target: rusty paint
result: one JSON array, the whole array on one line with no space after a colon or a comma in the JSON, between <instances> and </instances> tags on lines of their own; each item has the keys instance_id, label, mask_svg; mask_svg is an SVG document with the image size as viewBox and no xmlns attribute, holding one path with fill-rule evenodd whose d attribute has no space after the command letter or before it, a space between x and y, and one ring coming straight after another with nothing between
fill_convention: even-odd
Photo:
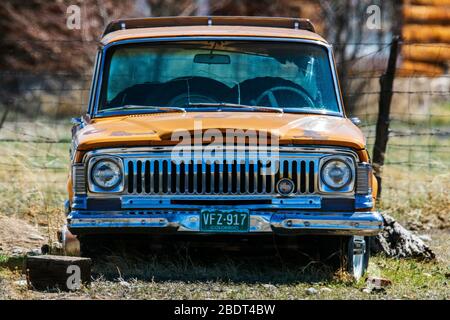
<instances>
[{"instance_id":1,"label":"rusty paint","mask_svg":"<svg viewBox=\"0 0 450 320\"><path fill-rule=\"evenodd\" d=\"M148 146L161 145L176 145L180 139L172 139L172 134L178 130L194 131L196 125L201 124L202 130L215 129L224 130L228 129L265 131L279 137L279 144L327 145L349 147L360 151L365 149L365 139L361 131L347 118L334 116L286 113L281 115L271 113L227 112L210 112L204 113L190 112L182 115L176 114L161 114L155 115L149 114L138 117L120 116L92 119L91 123L77 132L78 151L87 151L99 148L114 147ZM367 158L362 152L362 159Z\"/></svg>"}]
</instances>

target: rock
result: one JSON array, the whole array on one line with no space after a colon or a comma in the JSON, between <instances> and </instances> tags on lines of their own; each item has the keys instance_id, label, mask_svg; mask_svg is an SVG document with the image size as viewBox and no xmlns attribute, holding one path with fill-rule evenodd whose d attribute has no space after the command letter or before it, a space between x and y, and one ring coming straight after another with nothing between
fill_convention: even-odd
<instances>
[{"instance_id":1,"label":"rock","mask_svg":"<svg viewBox=\"0 0 450 320\"><path fill-rule=\"evenodd\" d=\"M329 293L332 292L332 289L331 289L327 287L323 287L325 288L321 288L320 291L325 293Z\"/></svg>"},{"instance_id":2,"label":"rock","mask_svg":"<svg viewBox=\"0 0 450 320\"><path fill-rule=\"evenodd\" d=\"M369 294L372 292L371 288L367 287L366 287L362 289L362 292Z\"/></svg>"},{"instance_id":3,"label":"rock","mask_svg":"<svg viewBox=\"0 0 450 320\"><path fill-rule=\"evenodd\" d=\"M62 249L63 247L62 243L58 242L53 242L51 246L52 247L56 249Z\"/></svg>"},{"instance_id":4,"label":"rock","mask_svg":"<svg viewBox=\"0 0 450 320\"><path fill-rule=\"evenodd\" d=\"M432 241L432 239L430 235L426 235L427 234L423 235L419 235L418 237L422 240L426 242L428 242Z\"/></svg>"},{"instance_id":5,"label":"rock","mask_svg":"<svg viewBox=\"0 0 450 320\"><path fill-rule=\"evenodd\" d=\"M14 284L18 286L26 286L28 285L26 280L17 280L19 281L15 281Z\"/></svg>"},{"instance_id":6,"label":"rock","mask_svg":"<svg viewBox=\"0 0 450 320\"><path fill-rule=\"evenodd\" d=\"M31 256L35 256L42 255L42 252L40 248L36 248L34 249L33 249L27 252L27 255Z\"/></svg>"},{"instance_id":7,"label":"rock","mask_svg":"<svg viewBox=\"0 0 450 320\"><path fill-rule=\"evenodd\" d=\"M369 276L366 281L367 284L370 289L375 290L381 290L391 285L392 285L392 281L388 279L384 278L378 277Z\"/></svg>"},{"instance_id":8,"label":"rock","mask_svg":"<svg viewBox=\"0 0 450 320\"><path fill-rule=\"evenodd\" d=\"M21 255L23 254L25 250L22 248L18 247L14 247L11 251L12 255Z\"/></svg>"},{"instance_id":9,"label":"rock","mask_svg":"<svg viewBox=\"0 0 450 320\"><path fill-rule=\"evenodd\" d=\"M37 234L31 234L29 235L28 236L28 237L30 240L41 241L45 240L44 237L41 236Z\"/></svg>"},{"instance_id":10,"label":"rock","mask_svg":"<svg viewBox=\"0 0 450 320\"><path fill-rule=\"evenodd\" d=\"M371 246L371 253L385 253L388 257L403 258L413 258L421 260L435 260L435 255L428 245L426 245L422 239L402 226L392 217L386 214L383 214L384 223L384 229L379 235L372 237Z\"/></svg>"},{"instance_id":11,"label":"rock","mask_svg":"<svg viewBox=\"0 0 450 320\"><path fill-rule=\"evenodd\" d=\"M424 276L428 277L432 277L432 274L428 273L423 273Z\"/></svg>"},{"instance_id":12,"label":"rock","mask_svg":"<svg viewBox=\"0 0 450 320\"><path fill-rule=\"evenodd\" d=\"M316 295L318 292L318 290L312 287L309 288L305 290L306 294L311 295Z\"/></svg>"}]
</instances>

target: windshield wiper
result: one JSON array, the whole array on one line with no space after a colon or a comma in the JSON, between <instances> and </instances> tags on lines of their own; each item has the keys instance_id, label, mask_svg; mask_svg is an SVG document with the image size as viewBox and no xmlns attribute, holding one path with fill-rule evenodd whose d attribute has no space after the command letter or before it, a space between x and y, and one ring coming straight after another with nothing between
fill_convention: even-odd
<instances>
[{"instance_id":1,"label":"windshield wiper","mask_svg":"<svg viewBox=\"0 0 450 320\"><path fill-rule=\"evenodd\" d=\"M105 112L119 110L136 109L147 110L151 110L169 112L181 112L186 113L186 111L184 108L178 107L155 106L154 106L136 105L125 105L123 106L105 109L100 112Z\"/></svg>"},{"instance_id":2,"label":"windshield wiper","mask_svg":"<svg viewBox=\"0 0 450 320\"><path fill-rule=\"evenodd\" d=\"M193 106L194 107L198 106L201 107L205 106L206 107L216 107L237 108L241 108L260 111L263 112L271 112L284 113L283 109L282 108L270 107L262 106L246 105L242 104L226 103L195 103L189 102L188 105L189 107Z\"/></svg>"}]
</instances>

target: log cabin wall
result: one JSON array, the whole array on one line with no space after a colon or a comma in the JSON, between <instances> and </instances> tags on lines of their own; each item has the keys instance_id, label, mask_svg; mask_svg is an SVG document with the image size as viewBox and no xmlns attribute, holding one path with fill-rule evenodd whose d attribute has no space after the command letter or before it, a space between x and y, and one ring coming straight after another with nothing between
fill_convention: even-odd
<instances>
[{"instance_id":1,"label":"log cabin wall","mask_svg":"<svg viewBox=\"0 0 450 320\"><path fill-rule=\"evenodd\" d=\"M432 76L439 76L445 74L448 70L450 59L450 0L404 0L402 11L403 18L402 35L404 42L401 53L402 61L400 75L407 76L415 75Z\"/></svg>"}]
</instances>

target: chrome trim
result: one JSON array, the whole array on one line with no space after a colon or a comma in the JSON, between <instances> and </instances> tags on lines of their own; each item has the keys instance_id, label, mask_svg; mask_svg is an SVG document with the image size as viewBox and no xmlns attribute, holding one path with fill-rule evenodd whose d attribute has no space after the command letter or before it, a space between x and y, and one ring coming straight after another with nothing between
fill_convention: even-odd
<instances>
[{"instance_id":1,"label":"chrome trim","mask_svg":"<svg viewBox=\"0 0 450 320\"><path fill-rule=\"evenodd\" d=\"M349 235L376 235L383 229L383 220L379 212L347 212L343 213L325 212L306 212L284 213L260 212L250 212L250 229L248 234L257 233L287 233L301 234L305 233ZM169 210L164 212L147 210L139 211L134 210L121 212L95 212L81 213L73 210L68 218L68 226L70 231L75 234L82 233L94 233L105 229L112 233L116 229L124 229L143 228L150 232L171 231L201 234L200 227L200 212Z\"/></svg>"},{"instance_id":2,"label":"chrome trim","mask_svg":"<svg viewBox=\"0 0 450 320\"><path fill-rule=\"evenodd\" d=\"M125 187L122 185L123 194L142 195L162 195L169 194L173 195L180 194L214 195L223 194L263 194L258 191L259 187L258 181L253 181L253 188L250 190L249 167L252 153L237 153L237 157L238 161L234 160L232 167L237 171L231 175L236 181L235 185L229 181L228 186L235 186L237 192L232 192L232 190L225 191L215 190L219 185L214 183L216 178L223 181L223 171L216 173L214 168L217 161L213 162L202 158L194 158L196 162L202 163L202 189L189 190L189 183L193 184L193 176L189 175L189 170L192 165L192 160L180 161L182 162L171 160L171 153L149 153L145 155L137 154L116 154L118 158L122 159L124 167L129 171L132 167L133 173L126 171L125 182ZM291 168L294 163L305 161L307 168L314 166L314 176L317 176L319 168L318 164L320 158L324 155L312 153L310 154L304 153L300 154L288 153L282 153L276 162L281 164L279 173L280 178L285 177L283 172L285 161ZM148 173L144 176L144 180L141 179L142 168L148 163L153 163L158 169L158 180L151 180ZM303 192L300 185L297 186L293 194L309 194L317 192L317 184L314 184L313 189L307 188ZM157 191L150 192L139 186L153 184ZM168 188L171 184L172 178L176 178L176 191ZM90 183L90 191L109 193L109 191L102 191L97 188L93 189L91 180ZM278 195L275 186L271 186L271 190L270 194ZM172 166L176 166L172 175L168 174ZM226 153L224 158L231 158L234 154ZM110 157L114 159L111 155L102 155L101 160ZM129 180L131 174L134 180ZM122 192L116 189L112 192ZM89 172L93 166L89 165ZM270 178L275 179L273 173Z\"/></svg>"},{"instance_id":3,"label":"chrome trim","mask_svg":"<svg viewBox=\"0 0 450 320\"><path fill-rule=\"evenodd\" d=\"M200 208L213 207L219 206L212 201L235 201L235 203L225 204L221 204L220 207L227 208L239 206L240 208L263 209L321 209L322 197L317 195L305 195L286 198L284 197L273 197L273 195L255 195L251 194L231 195L193 195L185 194L171 195L158 196L158 195L153 196L125 195L120 197L122 209L187 209L191 209L196 210ZM202 204L192 204L186 203L180 204L172 203L180 200L185 201L206 201ZM266 201L271 203L252 204L238 203L245 200Z\"/></svg>"},{"instance_id":4,"label":"chrome trim","mask_svg":"<svg viewBox=\"0 0 450 320\"><path fill-rule=\"evenodd\" d=\"M89 94L88 108L87 113L91 115L95 104L95 100L98 81L99 75L99 70L100 63L102 59L103 54L103 50L99 49L98 48L97 54L95 59L94 68L91 81L91 85L90 89Z\"/></svg>"},{"instance_id":5,"label":"chrome trim","mask_svg":"<svg viewBox=\"0 0 450 320\"><path fill-rule=\"evenodd\" d=\"M160 42L170 42L199 40L197 41L220 40L237 41L241 40L246 41L263 41L286 42L292 42L314 44L322 47L327 50L328 56L329 66L331 70L336 98L339 109L339 113L333 112L327 112L326 115L345 117L341 93L339 88L336 68L331 45L322 41L305 39L298 38L298 39L287 38L261 37L235 36L185 36L181 37L171 37L151 38L129 39L109 43L103 47L100 68L97 77L94 106L93 110L90 114L92 118L98 116L98 108L100 97L103 80L103 76L105 64L105 53L109 48L125 44ZM124 112L116 114L126 114Z\"/></svg>"},{"instance_id":6,"label":"chrome trim","mask_svg":"<svg viewBox=\"0 0 450 320\"><path fill-rule=\"evenodd\" d=\"M86 164L83 163L79 164L73 164L72 167L72 189L74 193L74 194L78 194L82 195L86 194L86 174L85 165Z\"/></svg>"},{"instance_id":7,"label":"chrome trim","mask_svg":"<svg viewBox=\"0 0 450 320\"><path fill-rule=\"evenodd\" d=\"M116 193L120 193L124 191L125 180L124 167L123 162L121 158L108 155L99 156L91 157L87 163L87 179L89 191L93 193L109 193L107 194ZM92 180L92 169L96 163L104 159L112 161L118 165L120 169L122 176L120 181L118 185L111 189L106 190L95 184Z\"/></svg>"},{"instance_id":8,"label":"chrome trim","mask_svg":"<svg viewBox=\"0 0 450 320\"><path fill-rule=\"evenodd\" d=\"M372 168L371 164L363 162L358 164L356 170L356 194L363 195L367 194L371 194L372 190L371 181L372 172Z\"/></svg>"},{"instance_id":9,"label":"chrome trim","mask_svg":"<svg viewBox=\"0 0 450 320\"><path fill-rule=\"evenodd\" d=\"M340 155L334 155L332 156L326 156L320 159L320 163L319 165L320 169L319 172L320 176L319 183L319 190L324 193L341 193L339 194L351 193L353 192L355 183L355 171L356 163L354 158L352 157ZM328 186L323 182L322 173L322 169L325 164L333 159L340 160L347 163L349 165L351 172L351 178L350 182L345 185L341 188L337 189L332 188Z\"/></svg>"},{"instance_id":10,"label":"chrome trim","mask_svg":"<svg viewBox=\"0 0 450 320\"><path fill-rule=\"evenodd\" d=\"M270 152L303 152L336 154L341 153L352 155L355 159L359 159L357 153L350 148L334 146L310 145L296 146L298 145L288 145L286 146L280 146L274 147L268 146ZM98 149L90 151L82 158L84 163L90 156L101 153L102 154L114 154L121 153L125 154L130 153L141 153L145 155L147 153L167 152L171 152L174 146L146 146L144 147L128 147L106 148ZM243 151L252 150L256 151L262 149L250 149L252 148L238 146L230 147L225 146L223 150L228 151L226 150Z\"/></svg>"},{"instance_id":11,"label":"chrome trim","mask_svg":"<svg viewBox=\"0 0 450 320\"><path fill-rule=\"evenodd\" d=\"M190 192L189 183L187 178L189 174L189 166L182 162L175 165L177 183L176 192L171 192L171 181L170 174L167 179L168 185L168 192L162 192L163 174L162 163L167 162L167 172L172 171L171 160L171 152L174 147L137 147L135 148L120 148L98 149L87 153L82 161L89 164L93 157L121 159L120 163L124 173L123 184L120 190L113 190L117 193L147 196L170 194L191 194L200 195L205 194L212 195L225 194L229 195L234 194L267 194L278 195L275 186L275 174L268 177L261 175L263 188L258 188L258 180L254 180L253 192L249 192L249 174L242 174L246 181L245 190L241 190L240 182L241 176L240 167L227 162L228 176L228 190L223 192L223 184L220 184L219 192L214 192L214 184L209 192L205 191L207 167L211 175L211 185L214 180L214 165L207 166L208 159L202 159L202 154L192 154L191 160L202 165L202 188L201 192L197 189L198 167L194 166L192 175L194 192ZM319 174L322 163L332 157L336 158L345 159L352 162L352 176L355 177L354 166L358 158L356 153L350 149L344 148L316 147L283 147L275 147L270 151L279 153L281 163L279 169L282 177L284 162L288 160L290 177L293 178L292 167L293 162L297 164L297 181L295 195L318 194L334 194L342 196L353 192L354 181L344 190L330 190L324 191L319 189ZM223 147L224 159L232 156L236 159L241 159L248 171L251 162L258 158L258 151L243 147ZM156 164L158 169L158 190L155 190L156 184L148 182L150 190L145 190L144 185L148 179L154 183L155 179L154 175ZM132 163L133 173L133 190L129 192L129 180L128 163ZM231 188L232 168L236 166L236 192L232 192ZM141 166L140 176L142 189L139 193L136 189L138 174L138 162ZM310 164L314 164L313 189L310 191ZM184 175L184 192L180 191L181 175L181 166L185 166ZM98 194L108 194L112 192L92 188L90 184L89 189ZM150 172L146 179L144 171L147 162L149 162ZM265 179L271 179L270 190L266 190ZM224 172L222 169L218 177L221 182L224 178ZM298 183L300 179L305 179L303 183ZM300 169L304 166L304 175ZM225 167L221 164L218 169ZM300 188L304 185L304 190Z\"/></svg>"}]
</instances>

